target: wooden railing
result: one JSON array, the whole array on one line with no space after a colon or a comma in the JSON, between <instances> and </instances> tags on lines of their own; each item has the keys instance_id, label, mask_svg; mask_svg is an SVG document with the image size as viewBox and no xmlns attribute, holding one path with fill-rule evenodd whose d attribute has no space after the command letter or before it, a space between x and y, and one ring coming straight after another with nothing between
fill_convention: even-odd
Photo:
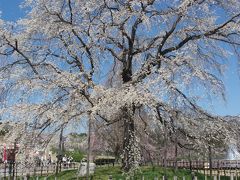
<instances>
[{"instance_id":1,"label":"wooden railing","mask_svg":"<svg viewBox=\"0 0 240 180\"><path fill-rule=\"evenodd\" d=\"M56 171L56 164L50 164L46 165L25 167L17 163L15 164L6 163L2 163L1 165L0 163L0 177L9 177L9 176L13 177L22 176L22 177L27 176L37 176L37 175L41 176L45 175L54 174ZM78 169L79 167L79 163L75 163L73 162L69 164L63 163L62 163L60 167L61 171L74 169Z\"/></svg>"},{"instance_id":2,"label":"wooden railing","mask_svg":"<svg viewBox=\"0 0 240 180\"><path fill-rule=\"evenodd\" d=\"M171 160L165 160L167 161L161 160L163 161L158 162L158 165L164 167L164 166L169 167L175 167L189 169L209 169L210 167L209 163L206 161L199 161L195 160L189 161L185 160L177 161L178 162ZM240 169L240 160L213 160L212 163L212 169Z\"/></svg>"}]
</instances>

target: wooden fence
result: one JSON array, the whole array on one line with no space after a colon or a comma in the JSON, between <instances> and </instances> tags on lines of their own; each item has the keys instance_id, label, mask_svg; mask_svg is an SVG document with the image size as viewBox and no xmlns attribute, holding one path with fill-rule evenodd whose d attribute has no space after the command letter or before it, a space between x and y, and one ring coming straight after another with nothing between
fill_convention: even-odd
<instances>
[{"instance_id":1,"label":"wooden fence","mask_svg":"<svg viewBox=\"0 0 240 180\"><path fill-rule=\"evenodd\" d=\"M165 167L163 166L170 167L175 167L189 169L209 169L210 167L209 163L206 161L196 161L198 160L193 161L189 161L183 160L179 161L167 160L165 161L163 160L157 163L160 166ZM240 160L213 160L212 163L212 169L240 169Z\"/></svg>"},{"instance_id":2,"label":"wooden fence","mask_svg":"<svg viewBox=\"0 0 240 180\"><path fill-rule=\"evenodd\" d=\"M20 167L20 165L16 163L14 166L10 164L0 164L0 179L10 179L7 177L25 177L29 176L34 177L46 176L54 174L56 170L56 165L54 164L47 165L43 166L33 167L26 167L24 168ZM234 180L236 180L240 175L240 161L234 160L213 160L212 163L212 175L217 178L212 178L212 180L220 180L221 175L222 176L229 176L229 180L234 176ZM209 163L205 161L182 161L184 160L178 161L169 160L165 161L163 160L154 165L162 166L163 167L183 169L189 169L193 171L194 172L198 172L202 174L206 177L210 175L210 170ZM78 169L79 165L79 163L73 163L69 164L62 164L61 167L61 171L74 169ZM184 177L185 179L180 178L175 176L174 180L196 180L197 176L195 179L189 179L189 177ZM159 179L163 180L164 177L157 177L154 179ZM144 176L139 179L148 179L148 177L144 177ZM109 176L109 179L111 179L111 176ZM78 178L81 179L85 179L83 178Z\"/></svg>"},{"instance_id":3,"label":"wooden fence","mask_svg":"<svg viewBox=\"0 0 240 180\"><path fill-rule=\"evenodd\" d=\"M167 178L163 176L161 177L157 177L157 176L153 178L149 179L148 176L141 176L141 178L139 179L139 177L135 178L137 177L132 177L121 179L118 180L220 180L224 179L225 180L227 179L232 180L238 180L239 178L239 176L236 176L232 175L228 178L219 176L215 176L211 177L206 176L199 178L198 176L188 177L185 176L181 177L174 176L173 178ZM109 176L108 180L113 180L112 176ZM86 179L82 179L80 180L84 180Z\"/></svg>"},{"instance_id":4,"label":"wooden fence","mask_svg":"<svg viewBox=\"0 0 240 180\"><path fill-rule=\"evenodd\" d=\"M56 172L56 164L52 164L46 165L38 166L22 167L20 164L16 163L17 164L3 163L5 164L0 164L0 178L9 179L13 179L13 177L18 177L37 176L41 176L53 174ZM75 169L78 169L79 167L79 163L74 163L66 164L62 163L60 167L60 171Z\"/></svg>"}]
</instances>

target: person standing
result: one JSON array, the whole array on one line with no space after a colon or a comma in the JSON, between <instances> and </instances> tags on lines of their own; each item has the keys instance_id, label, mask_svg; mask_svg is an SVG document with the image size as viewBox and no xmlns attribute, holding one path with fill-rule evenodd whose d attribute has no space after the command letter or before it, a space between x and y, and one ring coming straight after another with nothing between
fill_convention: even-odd
<instances>
[{"instance_id":1,"label":"person standing","mask_svg":"<svg viewBox=\"0 0 240 180\"><path fill-rule=\"evenodd\" d=\"M49 153L48 158L48 164L51 164L52 163L51 159L51 155Z\"/></svg>"}]
</instances>

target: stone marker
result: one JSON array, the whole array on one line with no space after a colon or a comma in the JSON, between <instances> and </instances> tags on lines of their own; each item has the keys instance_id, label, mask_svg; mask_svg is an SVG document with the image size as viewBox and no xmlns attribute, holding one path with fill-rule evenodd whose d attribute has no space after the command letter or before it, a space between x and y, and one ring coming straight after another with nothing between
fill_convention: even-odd
<instances>
[{"instance_id":1,"label":"stone marker","mask_svg":"<svg viewBox=\"0 0 240 180\"><path fill-rule=\"evenodd\" d=\"M87 162L82 162L80 165L78 174L81 178L82 177L87 175ZM94 174L96 166L95 163L89 163L89 174L91 174L89 175Z\"/></svg>"}]
</instances>

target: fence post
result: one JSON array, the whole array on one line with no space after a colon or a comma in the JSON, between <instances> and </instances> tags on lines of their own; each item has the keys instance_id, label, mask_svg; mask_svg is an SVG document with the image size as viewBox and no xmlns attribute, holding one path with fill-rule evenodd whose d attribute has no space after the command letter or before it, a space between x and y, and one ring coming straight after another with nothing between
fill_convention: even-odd
<instances>
[{"instance_id":1,"label":"fence post","mask_svg":"<svg viewBox=\"0 0 240 180\"><path fill-rule=\"evenodd\" d=\"M36 167L34 165L33 174L35 177L36 175Z\"/></svg>"},{"instance_id":2,"label":"fence post","mask_svg":"<svg viewBox=\"0 0 240 180\"><path fill-rule=\"evenodd\" d=\"M234 180L233 174L231 172L230 176L230 180Z\"/></svg>"},{"instance_id":3,"label":"fence post","mask_svg":"<svg viewBox=\"0 0 240 180\"><path fill-rule=\"evenodd\" d=\"M185 180L185 176L183 176L182 180Z\"/></svg>"},{"instance_id":4,"label":"fence post","mask_svg":"<svg viewBox=\"0 0 240 180\"><path fill-rule=\"evenodd\" d=\"M144 174L142 177L142 180L144 180Z\"/></svg>"},{"instance_id":5,"label":"fence post","mask_svg":"<svg viewBox=\"0 0 240 180\"><path fill-rule=\"evenodd\" d=\"M194 176L194 180L198 180L198 177L196 176Z\"/></svg>"},{"instance_id":6,"label":"fence post","mask_svg":"<svg viewBox=\"0 0 240 180\"><path fill-rule=\"evenodd\" d=\"M217 176L215 174L214 179L215 180L217 180Z\"/></svg>"},{"instance_id":7,"label":"fence post","mask_svg":"<svg viewBox=\"0 0 240 180\"><path fill-rule=\"evenodd\" d=\"M177 176L174 176L174 180L177 180Z\"/></svg>"},{"instance_id":8,"label":"fence post","mask_svg":"<svg viewBox=\"0 0 240 180\"><path fill-rule=\"evenodd\" d=\"M4 178L6 178L6 173L7 169L6 171L7 165L6 167L6 162L4 162Z\"/></svg>"},{"instance_id":9,"label":"fence post","mask_svg":"<svg viewBox=\"0 0 240 180\"><path fill-rule=\"evenodd\" d=\"M154 177L154 180L158 180L158 177Z\"/></svg>"},{"instance_id":10,"label":"fence post","mask_svg":"<svg viewBox=\"0 0 240 180\"><path fill-rule=\"evenodd\" d=\"M196 163L196 167L198 173L199 167L199 161L197 159Z\"/></svg>"},{"instance_id":11,"label":"fence post","mask_svg":"<svg viewBox=\"0 0 240 180\"><path fill-rule=\"evenodd\" d=\"M236 180L237 180L237 164L235 170L235 174Z\"/></svg>"},{"instance_id":12,"label":"fence post","mask_svg":"<svg viewBox=\"0 0 240 180\"><path fill-rule=\"evenodd\" d=\"M41 165L40 170L40 174L42 177L43 166Z\"/></svg>"},{"instance_id":13,"label":"fence post","mask_svg":"<svg viewBox=\"0 0 240 180\"><path fill-rule=\"evenodd\" d=\"M205 180L207 180L207 175L205 175Z\"/></svg>"},{"instance_id":14,"label":"fence post","mask_svg":"<svg viewBox=\"0 0 240 180\"><path fill-rule=\"evenodd\" d=\"M13 176L14 176L14 180L15 179L17 179L17 163L15 161L15 165L14 168L15 166L15 171L13 172L15 172ZM16 177L16 178L15 178L15 177Z\"/></svg>"}]
</instances>

